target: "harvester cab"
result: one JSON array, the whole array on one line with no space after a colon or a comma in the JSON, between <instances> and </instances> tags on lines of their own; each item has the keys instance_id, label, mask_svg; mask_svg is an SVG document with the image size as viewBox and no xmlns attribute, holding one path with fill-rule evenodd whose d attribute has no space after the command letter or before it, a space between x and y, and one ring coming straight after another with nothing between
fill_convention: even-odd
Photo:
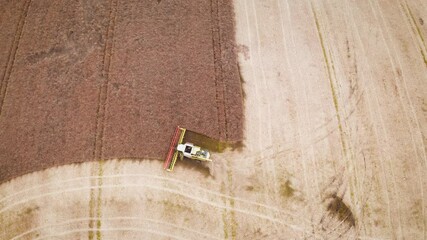
<instances>
[{"instance_id":1,"label":"harvester cab","mask_svg":"<svg viewBox=\"0 0 427 240\"><path fill-rule=\"evenodd\" d=\"M178 150L180 156L186 157L192 159L194 159L202 161L209 161L210 154L209 151L208 151L197 146L193 146L195 145L191 143L187 143L183 144L178 144L177 148L177 152Z\"/></svg>"},{"instance_id":2,"label":"harvester cab","mask_svg":"<svg viewBox=\"0 0 427 240\"><path fill-rule=\"evenodd\" d=\"M181 127L177 126L171 142L167 157L164 164L164 168L168 171L173 171L174 166L179 155L181 161L185 157L189 159L193 159L194 160L211 162L210 155L209 151L198 146L196 146L192 143L187 142L183 143L185 132L186 134L186 129Z\"/></svg>"}]
</instances>

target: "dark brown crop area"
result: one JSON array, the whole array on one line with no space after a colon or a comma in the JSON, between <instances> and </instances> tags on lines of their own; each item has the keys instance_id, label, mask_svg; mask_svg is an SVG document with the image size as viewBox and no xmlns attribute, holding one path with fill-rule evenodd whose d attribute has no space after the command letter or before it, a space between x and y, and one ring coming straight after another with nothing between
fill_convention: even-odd
<instances>
[{"instance_id":1,"label":"dark brown crop area","mask_svg":"<svg viewBox=\"0 0 427 240\"><path fill-rule=\"evenodd\" d=\"M0 10L0 183L21 175L59 165L112 158L161 159L165 157L175 126L179 125L208 136L219 141L234 143L243 139L243 101L235 48L234 16L232 2L225 0L210 1L206 0L166 1L137 0L123 1L78 1L23 0L19 1L3 1Z\"/></svg>"}]
</instances>

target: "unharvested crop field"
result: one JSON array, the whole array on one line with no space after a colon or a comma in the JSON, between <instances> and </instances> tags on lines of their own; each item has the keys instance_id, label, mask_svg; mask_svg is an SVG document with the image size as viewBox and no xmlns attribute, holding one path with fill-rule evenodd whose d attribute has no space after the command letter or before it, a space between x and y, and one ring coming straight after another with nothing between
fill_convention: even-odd
<instances>
[{"instance_id":1,"label":"unharvested crop field","mask_svg":"<svg viewBox=\"0 0 427 240\"><path fill-rule=\"evenodd\" d=\"M56 167L18 177L0 185L0 239L304 239L427 239L427 233L427 160L426 156L427 130L427 3L421 0L359 1L338 1L234 0L238 60L243 90L244 124L243 140L240 147L213 154L213 165L202 165L188 161L178 162L173 173L164 172L161 159L108 159ZM111 1L121 7L123 1ZM154 1L162 4L168 0Z\"/></svg>"},{"instance_id":2,"label":"unharvested crop field","mask_svg":"<svg viewBox=\"0 0 427 240\"><path fill-rule=\"evenodd\" d=\"M5 66L0 87L0 182L25 174L54 166L100 159L127 158L139 159L143 158L160 159L165 157L174 127L180 125L219 140L230 142L241 141L243 132L243 100L234 41L235 36L232 5L230 1L209 2L205 0L195 1L78 1L22 0L3 3L1 26L2 60Z\"/></svg>"}]
</instances>

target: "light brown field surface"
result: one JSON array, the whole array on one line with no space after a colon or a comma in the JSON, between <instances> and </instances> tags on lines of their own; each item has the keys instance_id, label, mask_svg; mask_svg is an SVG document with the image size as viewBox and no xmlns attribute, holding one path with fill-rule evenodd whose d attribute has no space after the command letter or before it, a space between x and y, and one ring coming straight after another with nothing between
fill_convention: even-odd
<instances>
[{"instance_id":1,"label":"light brown field surface","mask_svg":"<svg viewBox=\"0 0 427 240\"><path fill-rule=\"evenodd\" d=\"M1 239L294 239L427 239L427 233L427 161L426 157L427 115L427 3L421 0L359 1L345 0L335 1L235 0L237 42L240 50L239 62L245 96L245 129L242 149L213 154L214 163L209 166L210 174L197 164L178 162L173 173L162 171L162 161L148 160L112 160L65 166L23 176L0 186L0 225Z\"/></svg>"}]
</instances>

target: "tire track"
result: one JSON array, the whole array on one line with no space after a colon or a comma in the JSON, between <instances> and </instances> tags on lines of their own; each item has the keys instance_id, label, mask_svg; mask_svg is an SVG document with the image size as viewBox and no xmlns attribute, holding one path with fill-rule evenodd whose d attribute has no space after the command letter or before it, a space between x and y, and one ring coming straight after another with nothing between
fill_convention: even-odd
<instances>
[{"instance_id":1,"label":"tire track","mask_svg":"<svg viewBox=\"0 0 427 240\"><path fill-rule=\"evenodd\" d=\"M89 216L93 219L96 213L96 235L97 239L101 239L101 231L98 230L101 228L102 206L102 192L103 178L102 178L104 169L103 151L104 137L106 112L107 110L110 74L111 63L114 44L114 33L117 15L117 11L119 0L110 0L110 9L108 26L106 33L106 40L103 53L102 68L101 76L103 80L99 88L98 103L96 115L96 124L94 148L93 155L93 159L98 162L98 169L97 173L92 173L99 176L97 183L93 182L92 186L95 184L99 187L95 189L91 189L90 193L89 210ZM88 234L88 239L92 240L95 232L91 231ZM89 222L89 228L94 229L94 223L92 219Z\"/></svg>"},{"instance_id":2,"label":"tire track","mask_svg":"<svg viewBox=\"0 0 427 240\"><path fill-rule=\"evenodd\" d=\"M303 126L308 126L310 133L313 127L311 120L312 118L307 106L308 106L308 99L309 99L307 91L310 87L306 85L305 81L303 81L303 87L302 87L304 95L303 97L304 101L304 119L303 117L304 122ZM314 144L309 144L305 147L301 138L301 148L304 149L309 148L308 158L307 161L310 160L316 167L317 161L315 157L314 148ZM317 191L318 192L312 195L312 199L314 202L317 197L320 201L320 187L318 171L317 170L313 172L314 176L315 186ZM292 25L291 11L290 6L288 1L286 1L286 9L287 11L289 24ZM296 55L297 44L293 34L291 34L291 43L294 50ZM298 78L302 78L303 75L299 66L300 65L296 65L296 70ZM307 177L308 171L305 170L305 180ZM302 164L304 168L307 168L306 164ZM309 135L305 131L303 135ZM303 127L302 130L307 128ZM310 85L310 82L307 83ZM301 126L299 129L301 130Z\"/></svg>"},{"instance_id":3,"label":"tire track","mask_svg":"<svg viewBox=\"0 0 427 240\"><path fill-rule=\"evenodd\" d=\"M108 28L106 34L106 42L104 47L102 69L102 75L103 81L99 89L97 113L96 125L95 146L93 154L93 158L96 160L102 159L103 155L103 147L104 137L106 110L106 106L108 102L108 95L111 63L113 51L114 41L114 31L116 23L117 13L118 4L119 0L110 0L110 8L109 21Z\"/></svg>"},{"instance_id":4,"label":"tire track","mask_svg":"<svg viewBox=\"0 0 427 240\"><path fill-rule=\"evenodd\" d=\"M195 189L190 189L191 194L180 191L173 189L162 187L154 186L146 184L104 184L100 187L104 189L127 188L146 188L150 189L169 193L176 194L189 199L195 201L208 205L221 209L225 209L229 211L233 210L239 213L262 219L267 220L273 223L277 223L287 227L295 231L300 232L311 235L309 231L297 225L286 222L282 220L281 221L282 217L278 216L271 216L271 214L266 215L266 213L250 211L245 208L227 206L222 203L221 198L217 196L218 199L214 201L210 199L202 198L201 197L192 195ZM0 214L6 211L12 207L39 198L61 194L74 192L82 190L95 189L100 188L97 186L84 186L86 187L73 188L41 194L36 198L29 198L14 203L14 204L0 210Z\"/></svg>"},{"instance_id":5,"label":"tire track","mask_svg":"<svg viewBox=\"0 0 427 240\"><path fill-rule=\"evenodd\" d=\"M417 42L419 49L425 65L427 68L427 46L423 35L420 28L417 23L411 9L408 4L407 1L404 1L406 5L400 4L402 9L404 9L404 13L405 13L407 20L413 28L413 30L415 34L421 42L422 43Z\"/></svg>"},{"instance_id":6,"label":"tire track","mask_svg":"<svg viewBox=\"0 0 427 240\"><path fill-rule=\"evenodd\" d=\"M259 46L260 42L258 30L258 24L256 14L255 3L256 2L252 1L252 9L255 15L255 22L257 41L257 51L252 51L252 43L250 23L249 17L248 2L244 0L245 17L247 25L247 29L249 45L250 50L249 51L249 57L251 68L252 76L252 80L254 84L255 99L259 100L263 98L261 98L258 90L260 89L254 69L255 69L255 65L253 59L252 52L258 52L257 53L259 58L261 58L260 50ZM265 147L261 137L262 136L261 131L263 129L263 125L260 120L257 126L258 132L256 148L260 153L254 161L255 165L258 161L258 157L265 159L264 153L265 151ZM262 179L267 179L267 186L269 186L269 182L268 178L269 178L265 170L265 166L263 163L262 174ZM263 196L265 202L269 202L268 197L268 189L272 188L268 187ZM261 111L258 106L257 113L258 119L262 119ZM268 136L271 136L271 123L269 120L269 127L267 128ZM263 79L265 83L265 76L263 68L261 67ZM267 163L272 159L267 159ZM262 61L262 59L259 60Z\"/></svg>"},{"instance_id":7,"label":"tire track","mask_svg":"<svg viewBox=\"0 0 427 240\"><path fill-rule=\"evenodd\" d=\"M337 119L339 132L340 132L340 139L341 145L343 152L343 154L346 158L347 154L347 146L344 135L344 131L342 126L342 122L340 113L340 109L338 101L338 95L333 79L333 66L331 66L331 61L328 56L326 49L326 46L322 32L317 14L312 2L310 0L310 6L313 14L317 32L320 43L327 72L330 87L333 100L333 104L335 109L335 114Z\"/></svg>"},{"instance_id":8,"label":"tire track","mask_svg":"<svg viewBox=\"0 0 427 240\"><path fill-rule=\"evenodd\" d=\"M216 99L216 103L218 123L218 133L220 139L227 139L226 114L224 92L219 89L220 85L224 85L222 73L223 73L222 67L221 40L220 26L219 11L219 5L218 0L211 0L211 11L212 33L213 58L215 73L215 78L214 80L216 93L215 97Z\"/></svg>"},{"instance_id":9,"label":"tire track","mask_svg":"<svg viewBox=\"0 0 427 240\"><path fill-rule=\"evenodd\" d=\"M346 114L344 108L342 110L338 101L339 98L340 86L337 82L337 78L333 58L330 49L328 51L328 45L323 35L320 23L320 17L317 12L314 6L312 1L310 1L310 5L313 15L317 32L321 47L329 81L333 102L335 110L335 115L337 120L340 137L341 148L342 152L341 156L342 156L344 161L345 171L348 171L349 167L348 164L349 160L352 164L354 170L354 161L351 154L350 156L348 151L352 152L352 149L349 149L349 143L347 143L348 140L344 131L343 125L345 125L345 121L343 123L340 111L343 111L345 116ZM349 179L350 187L350 192L352 192L352 184L355 184ZM334 164L336 174L338 170ZM350 194L351 196L354 194ZM357 174L356 179L357 181ZM353 199L350 200L354 201Z\"/></svg>"},{"instance_id":10,"label":"tire track","mask_svg":"<svg viewBox=\"0 0 427 240\"><path fill-rule=\"evenodd\" d=\"M20 40L22 36L26 21L26 20L31 3L31 0L27 0L24 4L20 19L15 33L12 45L9 51L7 59L7 63L0 82L0 117L1 117L5 99L6 99L8 87L9 87L10 77L16 60L16 56L19 46Z\"/></svg>"},{"instance_id":11,"label":"tire track","mask_svg":"<svg viewBox=\"0 0 427 240\"><path fill-rule=\"evenodd\" d=\"M207 199L217 198L220 203L220 199L226 199L227 202L234 201L236 205L241 205L248 209L257 209L262 212L271 212L275 215L279 214L282 215L288 215L298 219L298 216L296 215L268 205L254 202L243 199L203 188L196 185L175 179L156 176L157 175L137 174L128 174L126 175L107 175L101 176L105 181L109 180L113 180L117 178L129 177L133 177L138 178L145 177L149 180L153 179L160 182L158 184L156 181L154 185L158 185L162 186L164 185L171 186L171 182L178 189L183 186L187 189L192 189L192 193L196 192L200 192L199 196L204 196L213 195ZM15 206L37 199L44 197L62 193L63 192L69 192L68 189L63 189L63 183L71 181L65 181L61 182L55 182L50 185L56 184L61 190L57 191L46 192L41 194L37 191L38 195L32 196L31 197L27 196L25 198L21 197L16 197L23 200L17 201L13 199L9 201L13 202L13 204L7 205L3 203L5 207L0 210L0 214ZM76 191L86 189L96 189L96 186L84 186L79 188L70 188L70 191ZM102 178L98 176L92 176L88 177L77 178L77 180L100 179L98 178ZM301 221L308 222L301 218ZM50 186L46 184L45 186Z\"/></svg>"},{"instance_id":12,"label":"tire track","mask_svg":"<svg viewBox=\"0 0 427 240\"><path fill-rule=\"evenodd\" d=\"M310 160L316 167L317 161L315 157L313 144L309 143L304 144L301 136L309 136L313 128L311 120L312 118L308 108L308 96L307 89L310 89L310 81L301 81L302 85L303 97L302 97L304 109L303 116L299 122L303 123L298 126L299 140L301 150L302 158L303 159L302 164L304 176L305 188L309 194L310 197L309 202L315 202L320 201L320 189L319 176L317 168L313 171L314 185L314 191L309 191L309 186L310 186L308 178L311 174L310 174L308 169L307 164ZM291 12L291 7L288 1L284 1L286 4L286 11L288 18L289 25L293 26L292 16ZM291 50L292 48L295 57L297 54L296 52L297 46L294 34L290 33ZM303 77L300 66L297 63L294 67L296 68L296 79L302 79ZM319 237L315 227L313 225L312 218L310 224L314 238L314 239L318 239ZM287 54L287 59L290 70L292 76L294 75L290 61ZM285 34L283 30L283 38L285 42ZM277 0L279 1L279 9L281 0ZM293 82L295 83L295 81L292 77ZM307 152L305 151L307 148Z\"/></svg>"},{"instance_id":13,"label":"tire track","mask_svg":"<svg viewBox=\"0 0 427 240\"><path fill-rule=\"evenodd\" d=\"M100 177L96 174L89 177L81 177L71 178L67 180L63 181L58 181L49 183L45 183L37 185L33 185L33 187L22 189L18 191L14 191L13 193L6 196L0 199L0 203L1 205L4 201L22 193L41 188L46 186L62 184L65 183L80 180L94 179L98 179ZM134 174L127 174L125 175L106 175L105 178L111 177L140 176L144 176L162 179L173 181L179 181L172 178L158 177L160 176L141 174L136 175ZM254 160L259 158L265 150L271 150L274 146L270 146L261 151L245 155L240 155L245 159L254 161ZM266 151L271 154L263 155L265 159L271 157L274 155L282 156L287 153L290 149L278 149L278 151L274 153L271 151ZM119 158L114 160L112 159L108 160L104 159L105 162L110 161L115 161L128 160ZM190 184L183 182L190 187L196 187L199 185L194 184ZM134 160L142 161L146 159L131 159ZM210 191L213 192L215 191Z\"/></svg>"},{"instance_id":14,"label":"tire track","mask_svg":"<svg viewBox=\"0 0 427 240\"><path fill-rule=\"evenodd\" d=\"M309 188L308 187L307 172L307 168L306 164L307 160L307 153L305 152L305 148L303 148L301 128L299 126L298 129L298 136L299 134L298 140L301 150L302 162L304 177L304 181L305 189ZM285 32L284 19L282 9L284 9L285 8L281 6L281 1L277 0L277 6L279 10L279 11L281 26L282 39L284 48L285 50L287 48L287 44ZM288 68L290 72L292 84L295 85L295 80L294 76L295 74L292 68L289 56L286 52L284 54L286 59L286 63ZM299 111L296 111L297 122L302 122L300 121L301 117ZM296 96L295 91L291 91L293 92L293 98L296 99ZM292 33L290 33L292 40L293 36ZM290 16L288 16L289 18L289 23L290 21ZM290 14L290 12L287 13Z\"/></svg>"},{"instance_id":15,"label":"tire track","mask_svg":"<svg viewBox=\"0 0 427 240\"><path fill-rule=\"evenodd\" d=\"M421 38L426 52L425 55L427 55L427 47L422 34L420 30L408 5L406 1L405 2L407 11L408 11L411 17L408 16L407 12L405 12L404 7L401 3L401 6L402 10L406 16L409 24L412 28L411 21L412 19L412 23L415 27L418 33L420 38ZM419 121L417 117L416 116L413 104L409 97L408 98L413 115L414 117L418 132L422 133ZM427 166L426 148L422 139L421 138L422 152L422 156L424 160L424 165ZM406 81L404 81L404 87L406 95L409 96L409 90L408 92ZM418 44L420 48L420 51L423 51L422 47ZM414 43L419 43L414 39L413 39Z\"/></svg>"},{"instance_id":16,"label":"tire track","mask_svg":"<svg viewBox=\"0 0 427 240\"><path fill-rule=\"evenodd\" d=\"M267 191L265 191L265 202L271 202L269 198L269 190L272 191L273 196L272 199L274 205L278 205L278 199L277 201L278 191L276 172L276 169L274 163L275 156L272 157L265 160L267 161L263 161L263 172L266 180ZM266 80L265 69L262 56L261 49L260 27L259 26L257 11L255 2L256 1L252 0L252 9L254 14L255 26L255 34L257 41L257 51L259 59L259 65L261 70L261 74L264 87L267 92L269 91L269 85ZM272 130L273 128L271 118L271 104L269 100L267 103L267 141L262 141L260 145L262 149L265 149L265 142L268 142L268 145L273 145L272 136ZM260 124L260 130L266 127ZM263 152L260 158L265 158ZM261 140L261 137L258 138Z\"/></svg>"},{"instance_id":17,"label":"tire track","mask_svg":"<svg viewBox=\"0 0 427 240\"><path fill-rule=\"evenodd\" d=\"M186 240L185 238L177 237L173 235L165 233L159 231L149 230L141 228L131 228L127 227L125 228L108 228L100 229L100 231L104 232L108 232L121 231L119 232L127 231L142 232L149 233L151 234L169 238L170 239ZM67 231L60 232L56 234L49 235L38 237L32 240L38 240L45 239L56 238L59 236L63 236L76 233L80 233L92 230L89 228L85 229L82 229Z\"/></svg>"},{"instance_id":18,"label":"tire track","mask_svg":"<svg viewBox=\"0 0 427 240\"><path fill-rule=\"evenodd\" d=\"M227 88L226 80L224 79L223 72L223 67L224 63L222 58L223 52L222 46L223 47L222 41L221 28L220 7L220 6L224 4L223 1L225 0L217 0L217 5L216 14L218 21L217 20L218 32L218 39L220 62L220 70L222 87L222 91L223 101L222 99L223 104L224 112L223 110L224 118L224 135L226 140L228 141L229 137L228 130L229 122L228 124L227 109L227 100L226 96Z\"/></svg>"},{"instance_id":19,"label":"tire track","mask_svg":"<svg viewBox=\"0 0 427 240\"><path fill-rule=\"evenodd\" d=\"M230 160L226 160L226 171L227 183L226 185L228 188L227 192L230 197L224 199L229 200L224 203L229 205L231 210L230 211L226 211L226 209L224 209L225 216L224 216L229 222L231 234L231 240L235 240L237 236L237 228L238 226L236 218L236 213L234 209L235 207L235 203L233 185L233 177L232 164ZM228 230L225 235L228 239L227 234L228 236ZM228 217L227 219L227 214L228 212Z\"/></svg>"},{"instance_id":20,"label":"tire track","mask_svg":"<svg viewBox=\"0 0 427 240\"><path fill-rule=\"evenodd\" d=\"M393 78L397 87L399 96L400 104L405 114L406 121L409 128L413 147L418 160L424 157L424 163L426 163L425 152L425 147L423 143L422 138L421 140L423 152L424 156L418 156L418 148L415 141L414 136L414 131L412 128L411 122L414 121L416 126L419 126L418 122L406 85L405 77L403 75L399 77L399 74L396 74L395 65L398 64L401 70L402 66L399 56L392 56L397 55L396 51L393 45L389 48L385 37L383 31L381 30L384 42L387 47L387 50L390 62L393 68ZM422 215L425 216L424 199L424 193L423 178L422 180L423 173L419 172L420 189L422 204L421 203L422 211ZM385 33L389 40L391 39L389 31L383 14L377 2L376 5L376 9L380 16L382 22L385 27ZM426 220L427 219L423 218L423 231L424 239L426 236ZM403 97L407 97L408 104L411 111L408 110L405 106ZM421 39L425 48L425 43L421 33L419 32ZM402 87L398 81L400 77L403 83L403 92ZM420 168L418 168L418 172L422 167L423 163L420 163ZM408 6L407 6L412 18L413 17L410 10ZM417 131L421 132L420 127ZM394 60L395 58L397 62L396 64ZM413 117L416 120L412 120ZM410 116L412 112L412 117Z\"/></svg>"},{"instance_id":21,"label":"tire track","mask_svg":"<svg viewBox=\"0 0 427 240\"><path fill-rule=\"evenodd\" d=\"M359 205L364 197L362 193L365 192L361 188L359 177L360 173L357 167L355 149L354 143L350 140L353 138L350 130L345 133L346 141L345 141L347 148L347 155L345 156L347 159L346 163L346 168L348 168L348 176L347 176L349 184L350 197L352 204L355 208L359 208ZM340 82L347 80L346 76L341 76L341 81L338 81L337 73L335 68L334 57L339 60L337 67L343 68L339 63L345 63L346 59L342 59L342 55L336 54L332 55L332 51L329 51L329 56L332 68L333 76L337 83L337 94L340 99L344 98L338 94L343 92ZM363 89L362 92L356 100L354 107L350 106L350 113L347 112L348 107L343 107L341 108L344 118L342 123L345 129L351 129L351 126L348 125L348 120L356 110L356 108L359 104L362 99L363 95ZM348 25L345 20L345 29L348 29ZM356 59L354 59L354 65L357 67ZM347 44L349 37L347 33L346 33ZM351 93L350 97L358 95ZM324 10L328 7L323 6ZM350 80L350 88L351 86L351 78ZM349 166L347 166L348 160L349 162ZM352 194L356 192L356 196ZM334 30L330 30L330 32Z\"/></svg>"},{"instance_id":22,"label":"tire track","mask_svg":"<svg viewBox=\"0 0 427 240\"><path fill-rule=\"evenodd\" d=\"M351 205L357 209L359 208L363 198L364 198L359 179L359 172L357 166L354 149L355 148L350 139L352 140L351 131L344 132L344 128L349 129L347 120L355 110L355 106L351 113L346 112L346 107L339 107L338 100L343 98L339 96L342 91L340 82L346 80L345 78L338 81L334 60L331 50L329 50L329 55L326 54L326 46L330 46L325 41L321 33L320 24L321 15L318 17L316 12L312 5L316 23L321 41L322 48L326 63L329 68L328 73L334 101L334 105L336 110L338 123L338 128L340 132L343 154L346 176L349 186L350 197ZM340 109L345 117L344 120L341 118ZM356 102L356 106L362 98L363 94L361 94L359 100ZM335 84L331 82L335 78ZM338 61L338 63L345 62L343 61ZM359 227L355 225L356 230ZM334 89L334 85L335 85L336 89Z\"/></svg>"},{"instance_id":23,"label":"tire track","mask_svg":"<svg viewBox=\"0 0 427 240\"><path fill-rule=\"evenodd\" d=\"M132 221L133 223L137 222L141 223L145 222L152 223L162 226L167 226L175 228L180 229L180 231L184 231L202 236L205 238L216 239L221 239L216 236L197 231L192 229L168 222L147 218L132 217L124 216L119 216L115 217L109 217L103 218L103 220L112 221ZM18 235L11 238L10 240L16 240L21 238L25 236L43 229L62 226L77 223L90 221L91 220L95 221L98 219L84 218L77 218L69 220L59 223L39 226L28 230Z\"/></svg>"},{"instance_id":24,"label":"tire track","mask_svg":"<svg viewBox=\"0 0 427 240\"><path fill-rule=\"evenodd\" d=\"M387 211L390 234L394 237L396 237L394 231L394 225L391 216L391 201L388 188L386 172L384 160L385 159L391 160L389 159L391 158L388 153L386 157L381 157L379 161L381 166L380 175L382 172L382 178L386 188L385 192L387 207ZM373 97L370 96L368 89L370 85L366 85L367 91L366 89L368 99L373 98L373 101L367 101L369 110L370 118L374 120L372 107L370 103L373 102L377 110L374 112L379 113L375 116L378 116L381 130L383 130L383 135L385 134L385 130L384 121L380 112L378 96L372 93ZM355 22L353 11L348 2L347 1L346 7L347 5L347 10L350 17L350 21L352 22L351 26L355 33L356 33L357 39L360 44L362 52L361 56L366 56L367 52L364 45L359 31L356 25L356 20ZM368 73L369 75L367 83L371 83L373 80L371 67L368 62L367 58L364 58L365 61L363 62L368 69ZM380 135L379 131L375 125L374 132L377 144L379 147ZM376 92L375 86L370 86L375 92ZM383 152L379 152L380 157Z\"/></svg>"}]
</instances>

